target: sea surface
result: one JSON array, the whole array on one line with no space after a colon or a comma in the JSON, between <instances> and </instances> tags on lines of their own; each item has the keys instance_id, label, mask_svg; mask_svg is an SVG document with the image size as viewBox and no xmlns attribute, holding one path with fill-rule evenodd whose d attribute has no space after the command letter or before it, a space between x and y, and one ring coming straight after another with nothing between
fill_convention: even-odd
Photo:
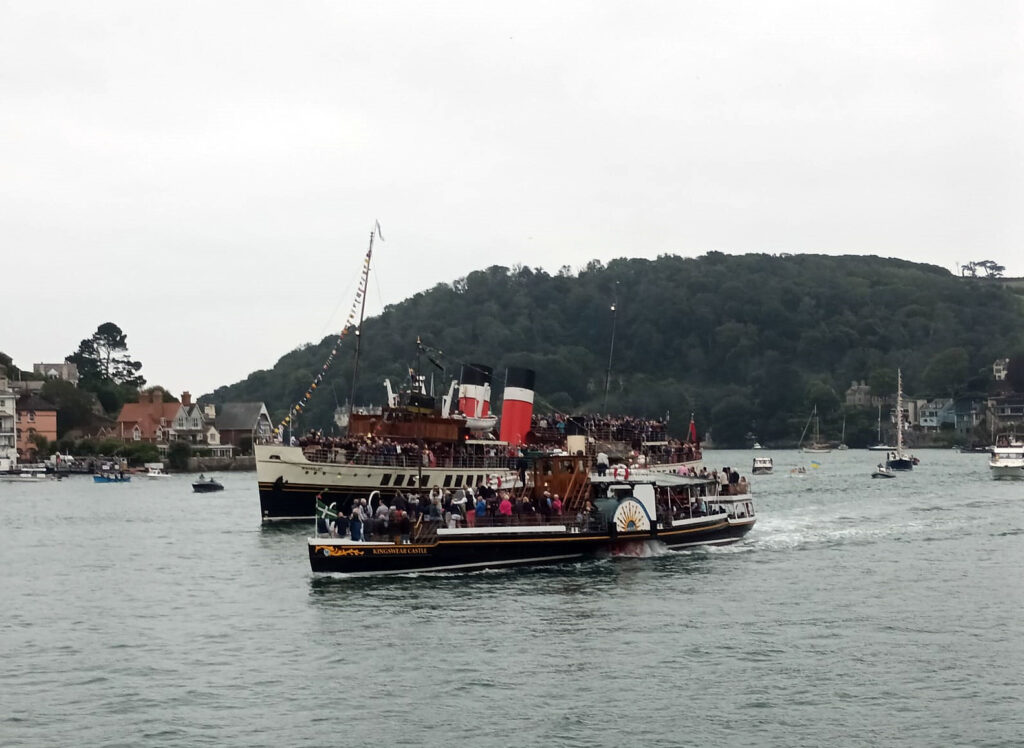
<instances>
[{"instance_id":1,"label":"sea surface","mask_svg":"<svg viewBox=\"0 0 1024 748\"><path fill-rule=\"evenodd\" d=\"M193 494L189 476L99 486L84 476L37 485L0 484L0 746L267 746L388 744L414 746L1024 746L1024 483L989 479L986 455L926 450L917 469L890 481L869 478L879 454L858 450L819 455L763 450L707 452L706 464L748 471L754 454L773 456L776 474L751 478L759 521L745 541L731 547L672 552L654 546L646 558L607 558L543 569L366 579L312 575L304 543L311 526L261 527L254 473L222 473L223 493Z\"/></svg>"}]
</instances>

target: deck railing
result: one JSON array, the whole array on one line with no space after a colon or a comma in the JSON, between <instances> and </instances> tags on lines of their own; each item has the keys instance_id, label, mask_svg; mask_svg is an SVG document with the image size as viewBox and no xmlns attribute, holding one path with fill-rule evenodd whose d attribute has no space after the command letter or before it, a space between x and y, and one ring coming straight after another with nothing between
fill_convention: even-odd
<instances>
[{"instance_id":1,"label":"deck railing","mask_svg":"<svg viewBox=\"0 0 1024 748\"><path fill-rule=\"evenodd\" d=\"M423 454L413 451L391 454L353 452L349 450L316 448L307 447L303 451L306 459L312 462L344 465L379 466L383 467L460 469L475 470L510 471L515 469L516 458L493 455L489 456L469 455L435 456L433 461L425 460Z\"/></svg>"}]
</instances>

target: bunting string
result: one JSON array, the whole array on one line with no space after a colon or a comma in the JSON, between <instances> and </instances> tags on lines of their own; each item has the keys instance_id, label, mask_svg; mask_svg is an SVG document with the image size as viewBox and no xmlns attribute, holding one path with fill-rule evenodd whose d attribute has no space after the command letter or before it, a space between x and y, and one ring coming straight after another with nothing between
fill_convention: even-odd
<instances>
[{"instance_id":1,"label":"bunting string","mask_svg":"<svg viewBox=\"0 0 1024 748\"><path fill-rule=\"evenodd\" d=\"M355 325L360 308L360 303L366 292L369 274L372 252L372 239L373 233L371 233L371 242L363 261L361 277L350 311L341 330L320 370L300 400L292 406L285 417L274 429L274 436L278 437L304 409L328 373L345 339ZM373 230L383 239L378 222Z\"/></svg>"}]
</instances>

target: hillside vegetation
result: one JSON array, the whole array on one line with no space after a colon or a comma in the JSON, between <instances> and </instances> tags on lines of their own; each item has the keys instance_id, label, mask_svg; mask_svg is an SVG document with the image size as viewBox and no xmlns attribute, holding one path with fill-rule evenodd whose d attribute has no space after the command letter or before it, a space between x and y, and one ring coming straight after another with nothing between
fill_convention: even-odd
<instances>
[{"instance_id":1,"label":"hillside vegetation","mask_svg":"<svg viewBox=\"0 0 1024 748\"><path fill-rule=\"evenodd\" d=\"M752 434L762 441L797 439L813 404L822 416L822 433L837 439L845 391L853 380L867 380L877 392L894 392L896 367L903 367L905 393L913 397L954 396L984 392L990 381L992 360L1024 349L1022 298L1002 285L956 276L939 267L877 257L804 255L726 255L715 252L693 259L674 256L595 262L575 274L566 268L556 275L524 267L491 267L415 295L364 322L356 404L378 404L384 399L383 379L388 376L397 387L417 364L416 337L445 353L434 358L446 371L420 356L418 364L442 392L463 361L491 365L495 371L493 402L499 402L505 366L525 366L537 370L537 411L625 413L656 418L671 413L670 430L683 434L693 411L701 431L710 430L718 445L742 445ZM319 371L336 338L332 336L287 353L274 366L204 397L208 401L264 400L277 418L299 399ZM350 336L300 421L299 428L333 428L333 409L350 394L353 345ZM847 412L847 442L855 447L874 438L875 412ZM605 405L605 385L612 335L612 302L617 305L610 384Z\"/></svg>"}]
</instances>

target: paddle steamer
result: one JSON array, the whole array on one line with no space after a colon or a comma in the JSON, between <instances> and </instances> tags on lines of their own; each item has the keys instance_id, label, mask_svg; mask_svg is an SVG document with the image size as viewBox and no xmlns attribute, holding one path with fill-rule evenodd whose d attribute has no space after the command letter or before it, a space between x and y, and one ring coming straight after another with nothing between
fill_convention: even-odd
<instances>
[{"instance_id":1,"label":"paddle steamer","mask_svg":"<svg viewBox=\"0 0 1024 748\"><path fill-rule=\"evenodd\" d=\"M490 513L476 518L473 526L446 527L421 515L406 539L394 533L389 540L385 529L364 541L317 535L308 539L308 553L312 572L360 575L381 575L414 572L463 571L556 563L607 554L642 555L651 543L672 549L703 545L720 545L738 542L756 523L752 496L748 493L721 494L715 480L635 469L628 478L593 475L585 455L544 455L533 462L531 487L518 501L543 500L543 491L560 493L566 497L560 514L523 512L507 516Z\"/></svg>"}]
</instances>

